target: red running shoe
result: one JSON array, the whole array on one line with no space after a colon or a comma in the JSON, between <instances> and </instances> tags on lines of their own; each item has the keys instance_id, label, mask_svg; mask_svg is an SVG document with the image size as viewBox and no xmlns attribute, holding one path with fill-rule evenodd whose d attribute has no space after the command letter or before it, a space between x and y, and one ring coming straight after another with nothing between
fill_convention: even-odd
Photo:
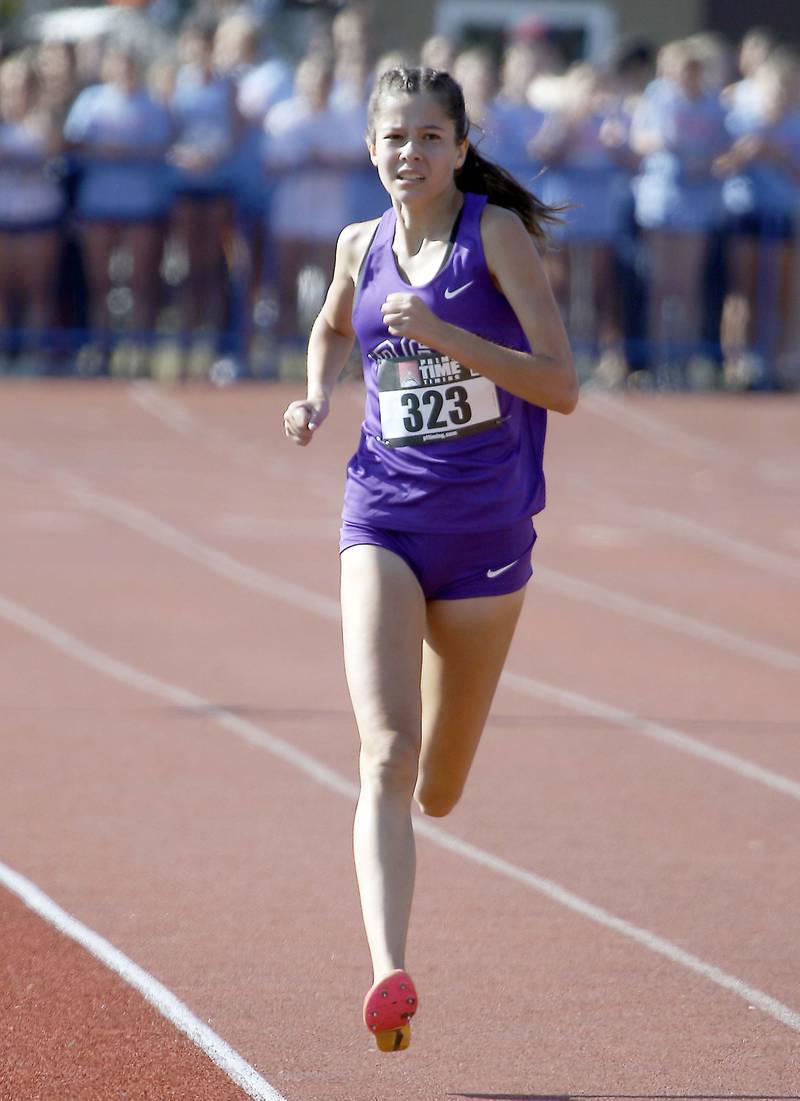
<instances>
[{"instance_id":1,"label":"red running shoe","mask_svg":"<svg viewBox=\"0 0 800 1101\"><path fill-rule=\"evenodd\" d=\"M366 995L363 1010L365 1024L375 1037L378 1048L386 1052L405 1050L410 1044L410 1022L418 1007L418 1000L415 986L409 975L404 970L396 970L377 982Z\"/></svg>"}]
</instances>

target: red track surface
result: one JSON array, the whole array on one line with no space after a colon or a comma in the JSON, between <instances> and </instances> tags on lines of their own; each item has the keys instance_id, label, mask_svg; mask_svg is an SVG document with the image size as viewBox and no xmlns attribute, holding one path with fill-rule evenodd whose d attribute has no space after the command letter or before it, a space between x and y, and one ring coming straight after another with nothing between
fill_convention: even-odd
<instances>
[{"instance_id":1,"label":"red track surface","mask_svg":"<svg viewBox=\"0 0 800 1101\"><path fill-rule=\"evenodd\" d=\"M342 673L335 605L338 566L335 548L342 474L360 416L358 390L342 389L330 421L307 452L290 448L280 434L286 387L163 390L115 385L6 385L0 392L0 594L19 610L0 614L0 858L157 978L290 1101L428 1101L448 1097L800 1097L800 1033L762 1007L514 879L423 837L409 961L422 1001L409 1053L381 1057L360 1022L360 1002L370 979L349 852L352 800L244 737L259 727L355 782L356 741ZM548 451L550 502L538 525L540 581L532 586L508 670L528 680L501 686L466 798L441 829L688 952L800 1013L797 915L800 910L800 631L800 406L795 398L645 398L586 401L572 419L553 418ZM124 982L0 887L0 1097L2 1101L243 1098L245 1094ZM616 707L795 782L788 791L601 715L533 681ZM563 593L563 574L682 615L673 627ZM201 698L184 707L169 688L135 686L110 658ZM700 637L689 621L726 629L735 646ZM24 608L53 625L23 629ZM94 649L81 657L55 627ZM237 729L202 700L246 720ZM303 589L324 599L303 607Z\"/></svg>"}]
</instances>

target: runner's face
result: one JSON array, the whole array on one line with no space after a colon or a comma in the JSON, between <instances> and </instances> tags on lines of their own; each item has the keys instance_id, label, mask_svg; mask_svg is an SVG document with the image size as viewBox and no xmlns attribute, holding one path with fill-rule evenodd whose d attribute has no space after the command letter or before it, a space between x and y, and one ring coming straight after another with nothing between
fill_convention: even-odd
<instances>
[{"instance_id":1,"label":"runner's face","mask_svg":"<svg viewBox=\"0 0 800 1101\"><path fill-rule=\"evenodd\" d=\"M371 161L377 168L382 182L392 198L408 205L425 202L455 187L454 173L464 163L468 142L456 140L454 124L438 101L427 93L397 95L384 101L376 115L374 141L370 148Z\"/></svg>"}]
</instances>

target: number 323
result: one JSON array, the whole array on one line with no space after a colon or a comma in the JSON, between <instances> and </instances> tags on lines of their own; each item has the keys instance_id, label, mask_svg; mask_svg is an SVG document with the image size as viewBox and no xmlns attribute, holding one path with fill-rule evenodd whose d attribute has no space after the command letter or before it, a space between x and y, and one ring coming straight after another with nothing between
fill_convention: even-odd
<instances>
[{"instance_id":1,"label":"number 323","mask_svg":"<svg viewBox=\"0 0 800 1101\"><path fill-rule=\"evenodd\" d=\"M415 392L409 391L403 394L401 403L408 413L403 419L404 426L409 433L447 428L450 424L463 425L472 419L472 410L467 399L469 395L463 386L452 386L445 390L443 395L439 389L423 390L421 400ZM450 403L445 413L449 420L441 418L445 400Z\"/></svg>"}]
</instances>

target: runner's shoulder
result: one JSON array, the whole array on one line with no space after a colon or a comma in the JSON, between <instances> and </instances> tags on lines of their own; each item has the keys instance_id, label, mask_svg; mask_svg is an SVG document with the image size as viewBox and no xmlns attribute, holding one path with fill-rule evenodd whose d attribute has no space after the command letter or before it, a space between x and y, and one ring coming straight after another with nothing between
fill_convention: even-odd
<instances>
[{"instance_id":1,"label":"runner's shoulder","mask_svg":"<svg viewBox=\"0 0 800 1101\"><path fill-rule=\"evenodd\" d=\"M518 213L511 209L487 202L483 210L480 228L481 238L487 265L494 276L500 268L507 268L507 261L513 258L534 258L538 255L533 238Z\"/></svg>"},{"instance_id":2,"label":"runner's shoulder","mask_svg":"<svg viewBox=\"0 0 800 1101\"><path fill-rule=\"evenodd\" d=\"M360 269L373 236L381 219L375 218L368 221L353 223L345 227L340 233L337 245L337 261L350 275L354 282Z\"/></svg>"},{"instance_id":3,"label":"runner's shoulder","mask_svg":"<svg viewBox=\"0 0 800 1101\"><path fill-rule=\"evenodd\" d=\"M483 210L481 220L481 230L483 234L489 233L496 236L500 236L507 240L522 236L528 233L519 215L513 210L487 201Z\"/></svg>"}]
</instances>

